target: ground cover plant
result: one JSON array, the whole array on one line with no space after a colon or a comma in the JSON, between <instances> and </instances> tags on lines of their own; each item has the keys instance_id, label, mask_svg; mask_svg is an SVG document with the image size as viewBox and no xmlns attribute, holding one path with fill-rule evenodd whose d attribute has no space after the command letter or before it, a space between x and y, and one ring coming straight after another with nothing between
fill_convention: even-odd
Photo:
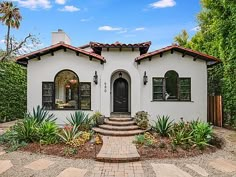
<instances>
[{"instance_id":1,"label":"ground cover plant","mask_svg":"<svg viewBox=\"0 0 236 177\"><path fill-rule=\"evenodd\" d=\"M156 120L155 120L151 131L136 136L134 141L140 154L142 158L165 158L193 156L204 153L214 152L218 147L221 147L222 143L220 139L214 136L213 131L213 127L209 124L203 121L199 120L191 121L192 122L187 122L182 119L178 122L173 122L169 116L157 116Z\"/></svg>"}]
</instances>

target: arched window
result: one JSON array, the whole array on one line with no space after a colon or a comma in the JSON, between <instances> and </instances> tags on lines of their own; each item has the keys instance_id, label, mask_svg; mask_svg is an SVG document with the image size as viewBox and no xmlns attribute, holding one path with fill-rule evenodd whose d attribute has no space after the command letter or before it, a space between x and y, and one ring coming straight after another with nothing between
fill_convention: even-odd
<instances>
[{"instance_id":1,"label":"arched window","mask_svg":"<svg viewBox=\"0 0 236 177\"><path fill-rule=\"evenodd\" d=\"M73 72L69 70L63 70L56 75L54 83L55 85L55 108L58 109L78 109L79 101L79 80L77 75Z\"/></svg>"},{"instance_id":2,"label":"arched window","mask_svg":"<svg viewBox=\"0 0 236 177\"><path fill-rule=\"evenodd\" d=\"M79 82L79 78L78 77L73 71L67 70L63 70L56 74L56 75L54 79L54 82L42 82L42 106L46 109L50 110L55 109L73 109L90 110L91 108L91 82Z\"/></svg>"},{"instance_id":3,"label":"arched window","mask_svg":"<svg viewBox=\"0 0 236 177\"><path fill-rule=\"evenodd\" d=\"M191 78L187 77L179 77L178 73L175 71L171 70L166 72L164 77L153 77L153 99L154 101L163 100L171 100L187 101L191 101Z\"/></svg>"},{"instance_id":4,"label":"arched window","mask_svg":"<svg viewBox=\"0 0 236 177\"><path fill-rule=\"evenodd\" d=\"M179 78L178 73L172 70L167 72L166 71L165 78L165 95L164 95L166 100L169 99L177 99L178 97L178 80Z\"/></svg>"}]
</instances>

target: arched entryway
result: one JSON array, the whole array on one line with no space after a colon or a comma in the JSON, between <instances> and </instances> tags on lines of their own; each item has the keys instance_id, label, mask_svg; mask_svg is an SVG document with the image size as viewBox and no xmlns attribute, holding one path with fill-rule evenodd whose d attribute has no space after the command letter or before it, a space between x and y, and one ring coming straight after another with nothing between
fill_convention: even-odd
<instances>
[{"instance_id":1,"label":"arched entryway","mask_svg":"<svg viewBox=\"0 0 236 177\"><path fill-rule=\"evenodd\" d=\"M114 97L113 99L113 103L114 109L113 107L114 112L128 112L128 101L129 103L128 96L128 82L123 78L119 78L115 80L113 87L113 93Z\"/></svg>"},{"instance_id":2,"label":"arched entryway","mask_svg":"<svg viewBox=\"0 0 236 177\"><path fill-rule=\"evenodd\" d=\"M123 70L118 70L114 72L113 73L111 77L111 112L113 112L126 113L131 112L131 80L129 75L127 71Z\"/></svg>"}]
</instances>

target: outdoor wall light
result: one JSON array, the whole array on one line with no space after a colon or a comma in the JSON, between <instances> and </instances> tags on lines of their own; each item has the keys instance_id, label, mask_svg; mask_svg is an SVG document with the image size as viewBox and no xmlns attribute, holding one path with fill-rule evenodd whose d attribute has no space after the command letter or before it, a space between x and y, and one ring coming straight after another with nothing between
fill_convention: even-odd
<instances>
[{"instance_id":1,"label":"outdoor wall light","mask_svg":"<svg viewBox=\"0 0 236 177\"><path fill-rule=\"evenodd\" d=\"M148 81L148 76L146 75L146 71L144 72L143 81L144 85L146 85Z\"/></svg>"},{"instance_id":2,"label":"outdoor wall light","mask_svg":"<svg viewBox=\"0 0 236 177\"><path fill-rule=\"evenodd\" d=\"M97 71L95 71L95 75L93 76L93 80L96 85L97 85L98 81L98 78Z\"/></svg>"}]
</instances>

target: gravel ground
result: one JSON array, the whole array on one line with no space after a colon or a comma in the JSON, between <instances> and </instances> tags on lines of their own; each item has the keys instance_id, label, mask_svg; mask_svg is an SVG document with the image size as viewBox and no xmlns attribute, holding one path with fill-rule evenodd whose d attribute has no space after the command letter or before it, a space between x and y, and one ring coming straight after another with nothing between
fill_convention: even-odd
<instances>
[{"instance_id":1,"label":"gravel ground","mask_svg":"<svg viewBox=\"0 0 236 177\"><path fill-rule=\"evenodd\" d=\"M8 153L0 156L0 160L11 160L14 166L8 170L4 173L0 175L2 177L56 177L60 172L69 167L73 167L83 169L87 169L88 173L84 177L89 177L91 174L93 169L96 162L94 160L82 159L77 160L73 159L68 159L60 157L46 155L40 154L34 154L27 152L16 151L16 152ZM192 175L194 177L200 177L200 175L194 172L185 166L187 164L197 164L204 169L209 173L209 177L236 177L236 172L230 173L223 173L215 169L208 165L210 161L221 157L222 158L228 159L236 161L236 142L227 141L227 137L232 134L236 136L236 132L226 131L219 128L218 134L223 135L226 139L226 146L221 150L219 150L214 153L208 154L204 154L196 157L176 159L156 159L146 160L142 161L142 164L146 177L155 177L155 174L152 168L151 163L166 163L175 164L176 166ZM56 162L47 169L38 171L34 171L23 167L31 162L43 158Z\"/></svg>"}]
</instances>

